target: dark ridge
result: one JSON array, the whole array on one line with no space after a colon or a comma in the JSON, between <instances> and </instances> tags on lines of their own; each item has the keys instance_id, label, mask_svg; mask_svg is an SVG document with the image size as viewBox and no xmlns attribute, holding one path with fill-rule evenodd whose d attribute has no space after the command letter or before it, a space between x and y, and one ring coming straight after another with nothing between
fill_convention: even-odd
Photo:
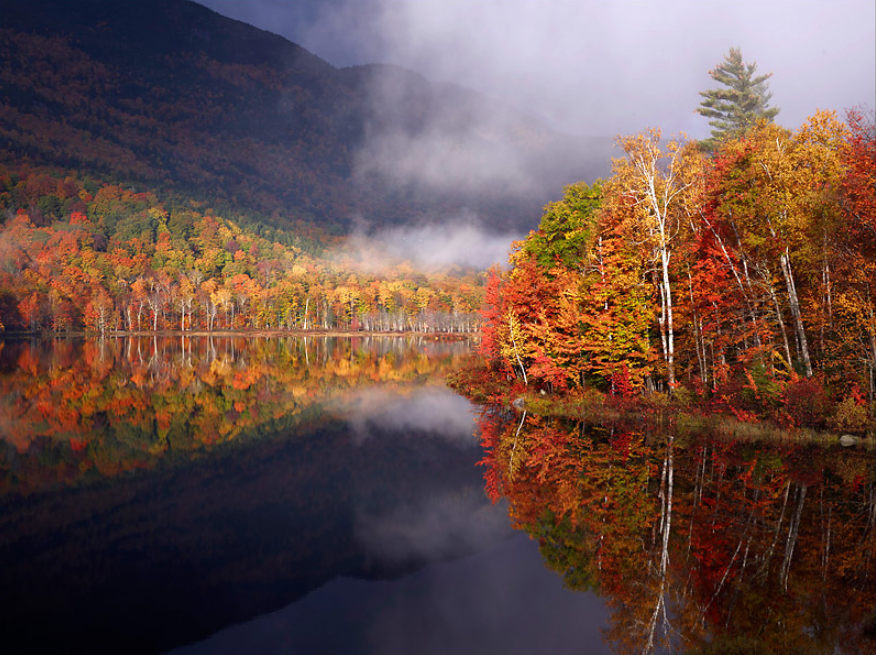
<instances>
[{"instance_id":1,"label":"dark ridge","mask_svg":"<svg viewBox=\"0 0 876 655\"><path fill-rule=\"evenodd\" d=\"M185 0L0 0L0 154L9 166L25 160L38 165L60 166L126 183L145 183L165 192L189 195L272 217L273 224L285 227L297 221L314 222L331 231L344 230L359 216L374 225L403 224L475 211L488 228L527 230L535 227L543 204L561 195L562 185L608 173L608 140L578 139L556 133L536 119L471 90L448 84L436 84L413 72L390 66L363 66L339 70L295 43ZM436 187L383 168L360 170L376 137L414 138L437 131L474 159L509 156L519 163L516 179L496 178L470 188Z\"/></svg>"}]
</instances>

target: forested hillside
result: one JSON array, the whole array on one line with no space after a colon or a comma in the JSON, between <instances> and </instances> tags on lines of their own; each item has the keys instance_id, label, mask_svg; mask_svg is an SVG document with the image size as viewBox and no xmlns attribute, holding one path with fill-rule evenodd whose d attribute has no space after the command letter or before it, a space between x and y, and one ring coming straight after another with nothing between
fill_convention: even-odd
<instances>
[{"instance_id":1,"label":"forested hillside","mask_svg":"<svg viewBox=\"0 0 876 655\"><path fill-rule=\"evenodd\" d=\"M610 140L579 139L555 133L537 120L468 89L430 82L412 72L384 65L338 69L286 39L227 18L187 0L114 1L2 0L0 7L0 157L5 162L58 166L120 184L147 185L161 194L172 193L202 199L225 214L258 212L271 226L298 229L306 222L342 234L355 218L379 225L444 220L470 209L488 228L530 230L541 207L568 183L606 172Z\"/></svg>"},{"instance_id":2,"label":"forested hillside","mask_svg":"<svg viewBox=\"0 0 876 655\"><path fill-rule=\"evenodd\" d=\"M376 251L365 259L385 261L381 269L359 266L364 253L345 250L342 238L320 246L301 235L271 229L262 237L194 201L167 207L155 194L46 169L0 169L0 211L7 217L0 230L0 330L63 333L85 329L102 335L119 330L320 329L468 332L478 327L484 275L471 270L415 271L408 262L389 260Z\"/></svg>"}]
</instances>

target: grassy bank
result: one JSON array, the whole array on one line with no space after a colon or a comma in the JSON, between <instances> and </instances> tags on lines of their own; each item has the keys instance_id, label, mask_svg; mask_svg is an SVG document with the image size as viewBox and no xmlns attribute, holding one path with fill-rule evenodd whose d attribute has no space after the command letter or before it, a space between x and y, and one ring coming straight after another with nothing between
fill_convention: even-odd
<instances>
[{"instance_id":1,"label":"grassy bank","mask_svg":"<svg viewBox=\"0 0 876 655\"><path fill-rule=\"evenodd\" d=\"M552 416L576 420L601 421L632 420L660 424L685 432L702 431L723 438L821 444L827 446L842 444L876 450L876 427L871 419L853 429L838 429L827 424L829 419L824 419L813 425L798 422L788 413L778 414L784 418L782 422L771 420L744 398L728 398L726 394L698 394L682 387L671 394L657 392L626 397L608 394L594 388L558 393L549 393L527 387L514 377L488 367L474 355L462 369L448 378L448 385L477 404L494 404L540 416Z\"/></svg>"}]
</instances>

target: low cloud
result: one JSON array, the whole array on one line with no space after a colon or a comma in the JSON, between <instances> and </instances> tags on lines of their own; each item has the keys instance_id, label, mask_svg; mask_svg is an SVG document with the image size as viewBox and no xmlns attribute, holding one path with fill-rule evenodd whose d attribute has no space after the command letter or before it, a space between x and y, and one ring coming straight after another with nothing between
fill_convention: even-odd
<instances>
[{"instance_id":1,"label":"low cloud","mask_svg":"<svg viewBox=\"0 0 876 655\"><path fill-rule=\"evenodd\" d=\"M757 61L759 73L775 72L770 82L774 105L782 107L777 122L794 129L818 108L839 110L862 104L872 107L876 86L876 61L874 57L876 6L871 0L797 0L790 18L788 0L741 0L731 3L676 0L672 2L533 0L328 0L319 3L272 0L201 0L204 4L282 34L338 66L383 62L415 70L431 79L465 85L547 119L554 127L567 133L606 136L635 133L651 126L661 126L667 135L683 131L698 139L709 134L708 120L694 113L701 99L698 92L715 86L708 73L734 45L740 47L747 62Z\"/></svg>"},{"instance_id":2,"label":"low cloud","mask_svg":"<svg viewBox=\"0 0 876 655\"><path fill-rule=\"evenodd\" d=\"M523 197L540 191L536 159L540 151L555 145L556 135L529 116L477 92L451 84L428 82L419 75L393 66L366 66L352 70L366 92L370 106L370 119L367 124L364 142L354 158L354 178L363 183L376 178L396 186L455 196L493 194Z\"/></svg>"},{"instance_id":3,"label":"low cloud","mask_svg":"<svg viewBox=\"0 0 876 655\"><path fill-rule=\"evenodd\" d=\"M357 227L342 247L332 255L335 259L371 272L384 270L403 262L408 262L415 268L422 270L438 270L457 266L485 269L494 264L505 265L513 242L523 237L521 233L511 232L495 233L482 227L473 212L463 212L455 217L429 224L378 229L373 229L364 221L360 220Z\"/></svg>"},{"instance_id":4,"label":"low cloud","mask_svg":"<svg viewBox=\"0 0 876 655\"><path fill-rule=\"evenodd\" d=\"M375 175L403 186L415 186L429 191L469 194L488 189L502 190L516 194L527 194L533 191L532 179L528 176L519 152L508 143L491 142L477 135L478 123L472 123L470 133L457 134L443 131L439 125L430 125L414 135L391 130L370 132L362 149L356 155L354 161L356 179L363 183Z\"/></svg>"}]
</instances>

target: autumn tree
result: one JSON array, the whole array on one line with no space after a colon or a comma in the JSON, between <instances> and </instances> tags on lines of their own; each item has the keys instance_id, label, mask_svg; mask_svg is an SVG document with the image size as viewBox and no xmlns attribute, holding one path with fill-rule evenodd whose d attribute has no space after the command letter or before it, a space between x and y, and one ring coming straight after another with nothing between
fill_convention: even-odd
<instances>
[{"instance_id":1,"label":"autumn tree","mask_svg":"<svg viewBox=\"0 0 876 655\"><path fill-rule=\"evenodd\" d=\"M712 189L714 218L728 225L733 236L736 254L755 285L765 293L773 311L788 366L799 360L806 377L813 376L814 366L807 325L814 317L805 311L807 289L800 284L813 277L826 279L829 269L825 243L836 230L830 211L843 169L838 152L846 131L831 113L818 112L795 134L774 124L762 123L749 132L746 138L726 141L718 156L721 167L720 178ZM786 328L786 311L789 315L790 336ZM810 301L810 310L816 306Z\"/></svg>"},{"instance_id":2,"label":"autumn tree","mask_svg":"<svg viewBox=\"0 0 876 655\"><path fill-rule=\"evenodd\" d=\"M318 326L374 330L474 331L479 325L478 311L483 295L484 276L470 270L453 272L419 271L406 262L385 265L380 271L368 270L352 258L317 256L298 247L304 235L272 234L279 241L270 241L261 233L216 216L204 215L177 205L169 212L153 194L135 192L115 185L42 171L11 171L0 163L0 321L7 330L91 330L102 332L124 325L126 330L178 328L188 333L199 324L212 331L219 321L227 328L271 327L308 330ZM36 224L28 214L29 208L42 212Z\"/></svg>"},{"instance_id":3,"label":"autumn tree","mask_svg":"<svg viewBox=\"0 0 876 655\"><path fill-rule=\"evenodd\" d=\"M842 219L842 229L837 231L838 272L847 283L836 292L836 337L833 353L839 361L857 361L866 363L871 415L876 415L876 125L872 112L869 116L859 110L849 110L847 120L849 129L845 146L841 152L845 171L840 183L839 203ZM842 371L844 377L848 376L848 371Z\"/></svg>"},{"instance_id":4,"label":"autumn tree","mask_svg":"<svg viewBox=\"0 0 876 655\"><path fill-rule=\"evenodd\" d=\"M647 133L619 139L626 157L614 161L614 174L606 186L606 211L615 215L620 227L627 237L650 251L654 268L654 277L660 308L658 320L661 344L669 387L676 385L675 351L676 276L673 270L679 257L680 244L685 238L698 194L699 174L701 164L698 152L681 140L670 141L663 150L660 143L661 134L659 129L651 129Z\"/></svg>"},{"instance_id":5,"label":"autumn tree","mask_svg":"<svg viewBox=\"0 0 876 655\"><path fill-rule=\"evenodd\" d=\"M565 188L562 200L548 204L541 218L538 230L532 233L523 244L524 251L534 257L540 266L546 270L559 265L572 270L585 270L588 265L588 250L594 237L598 211L602 201L602 180L597 180L592 186L580 181Z\"/></svg>"}]
</instances>

